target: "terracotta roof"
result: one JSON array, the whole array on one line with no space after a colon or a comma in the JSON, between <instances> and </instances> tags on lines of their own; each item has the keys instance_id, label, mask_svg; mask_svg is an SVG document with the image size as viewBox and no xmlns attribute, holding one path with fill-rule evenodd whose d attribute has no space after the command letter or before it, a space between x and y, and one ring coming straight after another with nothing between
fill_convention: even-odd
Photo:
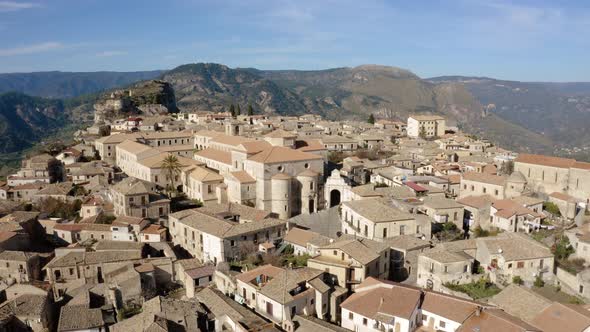
<instances>
[{"instance_id":1,"label":"terracotta roof","mask_svg":"<svg viewBox=\"0 0 590 332\"><path fill-rule=\"evenodd\" d=\"M277 129L265 135L264 137L273 138L294 138L298 136L294 134L281 129Z\"/></svg>"},{"instance_id":2,"label":"terracotta roof","mask_svg":"<svg viewBox=\"0 0 590 332\"><path fill-rule=\"evenodd\" d=\"M492 184L500 186L504 185L507 179L507 177L503 176L499 176L491 174L472 172L468 172L463 174L462 179L465 180L485 183Z\"/></svg>"},{"instance_id":3,"label":"terracotta roof","mask_svg":"<svg viewBox=\"0 0 590 332\"><path fill-rule=\"evenodd\" d=\"M238 182L243 183L253 183L257 181L245 171L235 171L237 172L232 172L230 173Z\"/></svg>"},{"instance_id":4,"label":"terracotta roof","mask_svg":"<svg viewBox=\"0 0 590 332\"><path fill-rule=\"evenodd\" d=\"M532 324L545 332L553 332L572 331L570 332L586 331L590 326L590 311L589 311L578 305L569 305L555 302L541 312L532 320Z\"/></svg>"},{"instance_id":5,"label":"terracotta roof","mask_svg":"<svg viewBox=\"0 0 590 332\"><path fill-rule=\"evenodd\" d=\"M497 309L485 309L478 315L471 315L455 332L468 332L479 331L483 332L488 331L517 332L541 332L541 330L532 326L521 320L508 314L501 310Z\"/></svg>"},{"instance_id":6,"label":"terracotta roof","mask_svg":"<svg viewBox=\"0 0 590 332\"><path fill-rule=\"evenodd\" d=\"M561 168L568 168L572 167L576 164L576 160L572 159L541 155L527 154L522 153L516 158L515 162L523 163L540 165Z\"/></svg>"},{"instance_id":7,"label":"terracotta roof","mask_svg":"<svg viewBox=\"0 0 590 332\"><path fill-rule=\"evenodd\" d=\"M300 228L293 228L285 235L284 240L286 242L292 243L301 246L306 247L308 242L316 236L319 234L306 230L304 230Z\"/></svg>"},{"instance_id":8,"label":"terracotta roof","mask_svg":"<svg viewBox=\"0 0 590 332\"><path fill-rule=\"evenodd\" d=\"M199 156L200 157L213 160L216 161L229 165L231 165L232 162L231 153L229 152L218 150L212 148L208 148L203 150L195 152L195 157Z\"/></svg>"},{"instance_id":9,"label":"terracotta roof","mask_svg":"<svg viewBox=\"0 0 590 332\"><path fill-rule=\"evenodd\" d=\"M285 147L272 147L261 152L247 159L248 160L261 163L278 163L283 162L296 161L313 160L322 159L322 157L318 155L289 148Z\"/></svg>"},{"instance_id":10,"label":"terracotta roof","mask_svg":"<svg viewBox=\"0 0 590 332\"><path fill-rule=\"evenodd\" d=\"M153 234L158 235L166 231L166 228L163 227L159 225L150 225L142 230L140 233L147 234Z\"/></svg>"},{"instance_id":11,"label":"terracotta roof","mask_svg":"<svg viewBox=\"0 0 590 332\"><path fill-rule=\"evenodd\" d=\"M491 206L491 205L494 200L494 198L488 195L479 195L477 196L467 196L457 200L457 202L463 205L473 207L479 209L485 208Z\"/></svg>"},{"instance_id":12,"label":"terracotta roof","mask_svg":"<svg viewBox=\"0 0 590 332\"><path fill-rule=\"evenodd\" d=\"M426 292L424 298L422 309L461 324L463 322L476 311L479 305L478 303L449 295L435 292Z\"/></svg>"},{"instance_id":13,"label":"terracotta roof","mask_svg":"<svg viewBox=\"0 0 590 332\"><path fill-rule=\"evenodd\" d=\"M342 303L341 307L355 313L371 319L378 318L379 314L383 314L403 318L409 320L419 304L421 295L420 290L400 285L388 284L383 286L379 286L372 288L367 286L368 290L357 291Z\"/></svg>"},{"instance_id":14,"label":"terracotta roof","mask_svg":"<svg viewBox=\"0 0 590 332\"><path fill-rule=\"evenodd\" d=\"M201 182L222 181L223 181L224 177L215 172L205 167L195 167L194 169L189 171L189 177L193 179Z\"/></svg>"},{"instance_id":15,"label":"terracotta roof","mask_svg":"<svg viewBox=\"0 0 590 332\"><path fill-rule=\"evenodd\" d=\"M301 140L296 140L295 144L295 148L300 151L306 152L313 151L322 151L326 150L326 149L323 144L319 140L315 139L299 139Z\"/></svg>"}]
</instances>

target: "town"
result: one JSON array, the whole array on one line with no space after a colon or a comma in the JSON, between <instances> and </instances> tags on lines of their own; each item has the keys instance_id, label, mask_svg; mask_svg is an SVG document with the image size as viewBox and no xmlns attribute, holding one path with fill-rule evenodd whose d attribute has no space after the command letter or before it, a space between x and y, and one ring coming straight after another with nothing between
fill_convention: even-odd
<instances>
[{"instance_id":1,"label":"town","mask_svg":"<svg viewBox=\"0 0 590 332\"><path fill-rule=\"evenodd\" d=\"M381 331L392 332L429 331L589 331L590 323L590 241L590 163L557 157L512 152L448 124L444 117L428 113L412 114L404 122L370 116L367 121L328 121L317 115L288 116L268 115L232 106L227 112L167 113L160 105L140 114L111 120L96 112L94 125L76 133L76 143L31 156L0 186L0 331ZM108 107L119 108L120 98L112 94Z\"/></svg>"}]
</instances>

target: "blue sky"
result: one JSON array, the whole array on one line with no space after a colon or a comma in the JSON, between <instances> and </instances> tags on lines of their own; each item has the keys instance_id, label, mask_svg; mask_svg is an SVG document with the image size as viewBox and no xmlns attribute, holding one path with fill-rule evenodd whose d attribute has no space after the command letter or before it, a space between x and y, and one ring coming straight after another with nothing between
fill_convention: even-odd
<instances>
[{"instance_id":1,"label":"blue sky","mask_svg":"<svg viewBox=\"0 0 590 332\"><path fill-rule=\"evenodd\" d=\"M262 69L320 69L373 63L407 68L422 77L445 75L476 75L527 81L590 81L590 1L433 0L429 1L333 0L198 0L118 0L0 0L0 72L22 72L51 70L74 71L92 71L103 70L128 71L172 68L181 64L195 62L218 62L234 67L254 67Z\"/></svg>"}]
</instances>

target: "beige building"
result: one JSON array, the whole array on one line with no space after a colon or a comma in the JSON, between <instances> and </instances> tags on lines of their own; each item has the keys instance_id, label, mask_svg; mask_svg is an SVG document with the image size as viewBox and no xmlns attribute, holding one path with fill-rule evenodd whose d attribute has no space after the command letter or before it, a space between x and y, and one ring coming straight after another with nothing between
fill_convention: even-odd
<instances>
[{"instance_id":1,"label":"beige building","mask_svg":"<svg viewBox=\"0 0 590 332\"><path fill-rule=\"evenodd\" d=\"M323 271L307 267L292 269L286 269L265 265L241 274L237 276L237 293L235 297L238 302L245 304L264 317L276 323L292 320L296 315L315 316L323 320L328 311L330 288L324 281L325 277Z\"/></svg>"},{"instance_id":2,"label":"beige building","mask_svg":"<svg viewBox=\"0 0 590 332\"><path fill-rule=\"evenodd\" d=\"M416 234L417 230L415 216L397 209L380 199L365 199L343 202L341 209L342 231L345 234L349 234L377 241L382 241L385 239L401 235L412 234Z\"/></svg>"},{"instance_id":3,"label":"beige building","mask_svg":"<svg viewBox=\"0 0 590 332\"><path fill-rule=\"evenodd\" d=\"M205 167L199 166L189 166L181 171L181 180L183 192L191 199L196 199L202 202L213 201L218 199L216 190L218 186L222 185L224 180L223 176Z\"/></svg>"},{"instance_id":4,"label":"beige building","mask_svg":"<svg viewBox=\"0 0 590 332\"><path fill-rule=\"evenodd\" d=\"M365 239L360 239L346 238L318 248L319 254L318 254L309 259L307 263L309 267L324 271L330 275L338 286L348 289L351 289L368 277L372 276L378 278L388 278L390 269L390 248L385 244Z\"/></svg>"},{"instance_id":5,"label":"beige building","mask_svg":"<svg viewBox=\"0 0 590 332\"><path fill-rule=\"evenodd\" d=\"M434 115L413 115L408 118L407 125L407 136L416 138L418 137L427 138L440 137L444 135L446 129L445 120L443 117Z\"/></svg>"},{"instance_id":6,"label":"beige building","mask_svg":"<svg viewBox=\"0 0 590 332\"><path fill-rule=\"evenodd\" d=\"M167 216L170 211L170 200L163 197L155 193L155 185L151 183L130 177L112 186L111 191L112 199L114 207L114 214L117 216L125 216L145 218L157 218L161 216Z\"/></svg>"},{"instance_id":7,"label":"beige building","mask_svg":"<svg viewBox=\"0 0 590 332\"><path fill-rule=\"evenodd\" d=\"M525 283L532 284L538 276L547 281L553 279L554 256L548 248L524 234L520 233L503 233L495 237L479 238L476 241L477 248L476 259L489 277L492 282L497 283L511 283L514 276L519 276Z\"/></svg>"},{"instance_id":8,"label":"beige building","mask_svg":"<svg viewBox=\"0 0 590 332\"><path fill-rule=\"evenodd\" d=\"M418 208L422 211L436 222L440 223L453 222L460 230L463 226L464 212L464 206L454 200L442 197L430 197L428 196L424 198L422 206Z\"/></svg>"},{"instance_id":9,"label":"beige building","mask_svg":"<svg viewBox=\"0 0 590 332\"><path fill-rule=\"evenodd\" d=\"M464 173L461 178L459 198L462 198L467 196L488 195L496 199L510 198L522 195L525 191L526 181L520 172L515 171L509 176L502 176L484 173L470 172Z\"/></svg>"},{"instance_id":10,"label":"beige building","mask_svg":"<svg viewBox=\"0 0 590 332\"><path fill-rule=\"evenodd\" d=\"M472 273L473 275L474 258L462 252L452 252L444 250L433 250L420 253L418 257L417 285L423 288L430 289L436 291L442 291L441 287L447 283L458 284L463 284L473 282Z\"/></svg>"},{"instance_id":11,"label":"beige building","mask_svg":"<svg viewBox=\"0 0 590 332\"><path fill-rule=\"evenodd\" d=\"M169 231L174 245L178 245L185 249L194 257L204 262L211 262L215 263L229 261L239 258L243 255L251 253L259 243L268 242L272 243L279 240L284 236L286 229L286 222L278 219L267 218L268 214L263 211L232 203L226 204L209 203L202 208L177 212L169 215Z\"/></svg>"},{"instance_id":12,"label":"beige building","mask_svg":"<svg viewBox=\"0 0 590 332\"><path fill-rule=\"evenodd\" d=\"M590 163L580 162L573 159L562 158L540 155L524 154L520 154L515 161L514 166L514 170L522 173L526 179L529 187L534 191L549 194L556 192L568 194L586 203L590 198Z\"/></svg>"}]
</instances>

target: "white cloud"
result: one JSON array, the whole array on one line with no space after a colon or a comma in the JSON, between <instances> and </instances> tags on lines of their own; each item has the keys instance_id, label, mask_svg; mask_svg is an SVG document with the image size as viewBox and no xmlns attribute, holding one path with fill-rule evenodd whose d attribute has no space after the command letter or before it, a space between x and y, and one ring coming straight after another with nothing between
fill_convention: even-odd
<instances>
[{"instance_id":1,"label":"white cloud","mask_svg":"<svg viewBox=\"0 0 590 332\"><path fill-rule=\"evenodd\" d=\"M0 56L11 56L32 54L41 53L61 48L64 46L58 42L45 42L43 43L35 44L18 47L14 48L10 48L0 49Z\"/></svg>"},{"instance_id":2,"label":"white cloud","mask_svg":"<svg viewBox=\"0 0 590 332\"><path fill-rule=\"evenodd\" d=\"M38 7L39 7L39 5L34 3L21 2L9 1L0 1L0 12L11 12Z\"/></svg>"},{"instance_id":3,"label":"white cloud","mask_svg":"<svg viewBox=\"0 0 590 332\"><path fill-rule=\"evenodd\" d=\"M118 51L114 50L112 51L104 51L96 54L97 57L109 57L126 55L129 53L125 51Z\"/></svg>"}]
</instances>

